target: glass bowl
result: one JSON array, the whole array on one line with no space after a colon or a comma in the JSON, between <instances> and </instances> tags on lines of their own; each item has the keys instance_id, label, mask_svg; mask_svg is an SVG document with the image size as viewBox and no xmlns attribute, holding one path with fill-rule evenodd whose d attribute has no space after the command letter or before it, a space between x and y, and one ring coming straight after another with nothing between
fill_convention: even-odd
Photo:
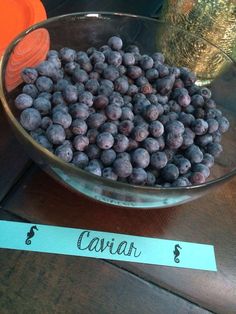
<instances>
[{"instance_id":1,"label":"glass bowl","mask_svg":"<svg viewBox=\"0 0 236 314\"><path fill-rule=\"evenodd\" d=\"M37 24L22 33L10 44L1 60L0 78L1 100L10 124L14 131L16 136L31 158L46 172L65 186L77 192L84 194L93 199L112 205L137 208L160 208L178 205L200 197L226 182L236 174L236 95L235 91L236 83L236 67L234 62L216 46L177 27L167 23L144 17L124 14L114 13L88 12L90 13L78 13L56 17ZM23 129L19 122L19 111L15 109L14 99L22 86L9 90L6 80L7 66L10 58L16 48L25 37L39 28L43 28L47 30L50 36L50 49L59 49L67 46L79 50L85 50L90 47L97 47L103 45L111 35L120 35L125 44L137 44L140 48L142 53L150 53L158 51L164 52L167 64L179 66L186 66L197 73L198 79L197 84L202 85L206 84L211 88L214 99L217 103L218 107L229 120L231 125L229 131L223 135L222 143L224 151L216 161L214 166L211 170L211 175L206 183L187 187L165 188L138 186L112 181L89 173L63 161L41 146ZM40 49L40 43L36 48ZM25 64L21 64L22 69Z\"/></svg>"}]
</instances>

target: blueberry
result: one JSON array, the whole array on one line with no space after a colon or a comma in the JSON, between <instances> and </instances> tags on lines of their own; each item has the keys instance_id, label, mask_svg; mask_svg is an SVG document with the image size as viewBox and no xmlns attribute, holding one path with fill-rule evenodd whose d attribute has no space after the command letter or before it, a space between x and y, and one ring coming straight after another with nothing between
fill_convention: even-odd
<instances>
[{"instance_id":1,"label":"blueberry","mask_svg":"<svg viewBox=\"0 0 236 314\"><path fill-rule=\"evenodd\" d=\"M110 65L106 67L103 72L103 76L104 78L109 80L114 81L119 77L119 73L118 69L114 66L112 65Z\"/></svg>"},{"instance_id":2,"label":"blueberry","mask_svg":"<svg viewBox=\"0 0 236 314\"><path fill-rule=\"evenodd\" d=\"M128 179L129 183L136 185L145 185L147 181L147 172L142 168L133 168L133 170L131 174Z\"/></svg>"},{"instance_id":3,"label":"blueberry","mask_svg":"<svg viewBox=\"0 0 236 314\"><path fill-rule=\"evenodd\" d=\"M195 138L195 142L198 146L203 147L207 146L210 142L211 144L213 140L213 138L211 134L203 134L205 135L198 136Z\"/></svg>"},{"instance_id":4,"label":"blueberry","mask_svg":"<svg viewBox=\"0 0 236 314\"><path fill-rule=\"evenodd\" d=\"M70 128L73 134L78 135L80 134L83 135L87 132L87 126L86 122L82 119L76 119L72 121Z\"/></svg>"},{"instance_id":5,"label":"blueberry","mask_svg":"<svg viewBox=\"0 0 236 314\"><path fill-rule=\"evenodd\" d=\"M134 126L133 122L129 120L123 120L123 122L122 120L118 126L118 129L120 133L125 135L128 136L129 136L129 135L131 132Z\"/></svg>"},{"instance_id":6,"label":"blueberry","mask_svg":"<svg viewBox=\"0 0 236 314\"><path fill-rule=\"evenodd\" d=\"M131 161L131 157L129 153L127 152L119 152L121 153L117 153L116 158L119 159L125 159L129 161Z\"/></svg>"},{"instance_id":7,"label":"blueberry","mask_svg":"<svg viewBox=\"0 0 236 314\"><path fill-rule=\"evenodd\" d=\"M124 76L126 74L127 70L127 68L123 65L122 64L118 66L118 69L120 76Z\"/></svg>"},{"instance_id":8,"label":"blueberry","mask_svg":"<svg viewBox=\"0 0 236 314\"><path fill-rule=\"evenodd\" d=\"M125 50L126 52L135 53L139 53L140 51L139 52L139 47L135 45L130 45L126 46Z\"/></svg>"},{"instance_id":9,"label":"blueberry","mask_svg":"<svg viewBox=\"0 0 236 314\"><path fill-rule=\"evenodd\" d=\"M62 160L66 162L70 162L72 160L73 156L73 152L70 146L69 145L65 145L63 144L59 146L55 149L55 155L62 159Z\"/></svg>"},{"instance_id":10,"label":"blueberry","mask_svg":"<svg viewBox=\"0 0 236 314\"><path fill-rule=\"evenodd\" d=\"M89 109L87 105L82 103L76 103L69 106L69 112L71 115L73 119L80 118L84 120L86 120L88 118L89 114Z\"/></svg>"},{"instance_id":11,"label":"blueberry","mask_svg":"<svg viewBox=\"0 0 236 314\"><path fill-rule=\"evenodd\" d=\"M100 94L104 95L108 97L112 94L113 90L113 89L106 85L100 85L100 87L98 89L98 94Z\"/></svg>"},{"instance_id":12,"label":"blueberry","mask_svg":"<svg viewBox=\"0 0 236 314\"><path fill-rule=\"evenodd\" d=\"M54 86L54 91L63 91L68 84L69 86L69 82L68 81L64 79L59 79L61 80L58 80Z\"/></svg>"},{"instance_id":13,"label":"blueberry","mask_svg":"<svg viewBox=\"0 0 236 314\"><path fill-rule=\"evenodd\" d=\"M123 55L123 63L125 66L134 65L135 63L135 58L133 53L127 52Z\"/></svg>"},{"instance_id":14,"label":"blueberry","mask_svg":"<svg viewBox=\"0 0 236 314\"><path fill-rule=\"evenodd\" d=\"M158 100L159 103L163 105L167 103L168 101L168 97L166 94L165 96L163 95L157 94Z\"/></svg>"},{"instance_id":15,"label":"blueberry","mask_svg":"<svg viewBox=\"0 0 236 314\"><path fill-rule=\"evenodd\" d=\"M86 151L85 151L88 156L90 160L97 159L99 159L101 154L101 149L95 144L89 144L86 149Z\"/></svg>"},{"instance_id":16,"label":"blueberry","mask_svg":"<svg viewBox=\"0 0 236 314\"><path fill-rule=\"evenodd\" d=\"M212 108L214 109L210 109L206 110L206 118L208 119L213 118L217 118L217 119L221 117L222 116L222 112L220 110L216 109Z\"/></svg>"},{"instance_id":17,"label":"blueberry","mask_svg":"<svg viewBox=\"0 0 236 314\"><path fill-rule=\"evenodd\" d=\"M51 113L53 114L57 111L61 111L65 113L68 113L68 106L67 106L63 104L58 104L60 105L56 105L55 108L54 106Z\"/></svg>"},{"instance_id":18,"label":"blueberry","mask_svg":"<svg viewBox=\"0 0 236 314\"><path fill-rule=\"evenodd\" d=\"M24 93L21 93L23 94L19 94L16 98L15 101L15 105L17 109L22 110L23 110L32 106L33 102L33 98L30 96Z\"/></svg>"},{"instance_id":19,"label":"blueberry","mask_svg":"<svg viewBox=\"0 0 236 314\"><path fill-rule=\"evenodd\" d=\"M97 62L94 66L94 71L100 73L98 74L102 74L105 69L107 68L108 64L103 62Z\"/></svg>"},{"instance_id":20,"label":"blueberry","mask_svg":"<svg viewBox=\"0 0 236 314\"><path fill-rule=\"evenodd\" d=\"M114 81L114 87L115 91L120 92L118 93L124 94L128 91L129 85L128 81L126 81L128 80L122 77L120 77L118 78Z\"/></svg>"},{"instance_id":21,"label":"blueberry","mask_svg":"<svg viewBox=\"0 0 236 314\"><path fill-rule=\"evenodd\" d=\"M104 165L105 166L111 166L114 161L116 158L116 152L112 149L108 149L103 151L102 152L100 158L102 162Z\"/></svg>"},{"instance_id":22,"label":"blueberry","mask_svg":"<svg viewBox=\"0 0 236 314\"><path fill-rule=\"evenodd\" d=\"M199 172L203 174L206 180L209 177L210 173L210 172L209 168L205 165L201 163L200 163L193 165L192 170L194 172Z\"/></svg>"},{"instance_id":23,"label":"blueberry","mask_svg":"<svg viewBox=\"0 0 236 314\"><path fill-rule=\"evenodd\" d=\"M114 86L113 82L107 79L101 79L100 82L101 86L105 86L111 88L109 89L114 90ZM112 92L111 96L113 94Z\"/></svg>"},{"instance_id":24,"label":"blueberry","mask_svg":"<svg viewBox=\"0 0 236 314\"><path fill-rule=\"evenodd\" d=\"M95 97L93 102L93 106L97 109L103 109L108 105L109 101L108 97L104 95L99 95Z\"/></svg>"},{"instance_id":25,"label":"blueberry","mask_svg":"<svg viewBox=\"0 0 236 314\"><path fill-rule=\"evenodd\" d=\"M152 121L149 126L149 130L150 134L154 137L160 137L164 132L164 128L163 124L159 121Z\"/></svg>"},{"instance_id":26,"label":"blueberry","mask_svg":"<svg viewBox=\"0 0 236 314\"><path fill-rule=\"evenodd\" d=\"M159 143L156 139L151 137L147 137L142 143L144 148L150 153L151 153L155 152L159 150Z\"/></svg>"},{"instance_id":27,"label":"blueberry","mask_svg":"<svg viewBox=\"0 0 236 314\"><path fill-rule=\"evenodd\" d=\"M174 78L172 74L171 76L166 76L163 78L157 79L156 82L156 88L158 92L162 95L164 95L168 94L171 90L173 86L174 82Z\"/></svg>"},{"instance_id":28,"label":"blueberry","mask_svg":"<svg viewBox=\"0 0 236 314\"><path fill-rule=\"evenodd\" d=\"M100 74L97 72L93 71L89 73L89 79L99 80L100 78Z\"/></svg>"},{"instance_id":29,"label":"blueberry","mask_svg":"<svg viewBox=\"0 0 236 314\"><path fill-rule=\"evenodd\" d=\"M90 145L91 144L95 144L96 142L96 138L99 133L100 132L96 129L90 129L86 132L88 133L86 134L89 140Z\"/></svg>"},{"instance_id":30,"label":"blueberry","mask_svg":"<svg viewBox=\"0 0 236 314\"><path fill-rule=\"evenodd\" d=\"M178 118L181 123L182 121L182 124L186 127L190 126L191 124L195 119L193 115L192 114L184 113L186 112L181 112L180 111L179 116Z\"/></svg>"},{"instance_id":31,"label":"blueberry","mask_svg":"<svg viewBox=\"0 0 236 314\"><path fill-rule=\"evenodd\" d=\"M159 77L162 78L163 78L169 75L170 74L169 72L169 68L165 65L158 62L155 62L154 64L154 68L156 68L159 74ZM172 77L175 78L175 76Z\"/></svg>"},{"instance_id":32,"label":"blueberry","mask_svg":"<svg viewBox=\"0 0 236 314\"><path fill-rule=\"evenodd\" d=\"M134 115L132 110L129 107L125 106L123 107L122 108L122 113L120 118L123 122L123 120L128 120L132 121L134 119Z\"/></svg>"},{"instance_id":33,"label":"blueberry","mask_svg":"<svg viewBox=\"0 0 236 314\"><path fill-rule=\"evenodd\" d=\"M205 100L204 108L205 107L207 109L212 109L216 108L216 104L214 100L212 99L209 99Z\"/></svg>"},{"instance_id":34,"label":"blueberry","mask_svg":"<svg viewBox=\"0 0 236 314\"><path fill-rule=\"evenodd\" d=\"M80 93L78 98L80 103L84 103L85 104L89 106L87 107L91 107L93 105L93 101L94 97L92 93L88 91L83 91L85 92Z\"/></svg>"},{"instance_id":35,"label":"blueberry","mask_svg":"<svg viewBox=\"0 0 236 314\"><path fill-rule=\"evenodd\" d=\"M154 63L153 59L150 56L146 55L142 55L142 56L139 62L140 62L140 65L143 70L147 70L152 68Z\"/></svg>"},{"instance_id":36,"label":"blueberry","mask_svg":"<svg viewBox=\"0 0 236 314\"><path fill-rule=\"evenodd\" d=\"M72 75L74 70L78 67L79 67L79 64L73 61L71 62L69 62L64 65L64 69L65 73L70 74L68 75Z\"/></svg>"},{"instance_id":37,"label":"blueberry","mask_svg":"<svg viewBox=\"0 0 236 314\"><path fill-rule=\"evenodd\" d=\"M112 134L112 135L116 135L118 132L118 128L116 124L112 122L105 122L105 123L101 125L100 130L102 132L108 132Z\"/></svg>"},{"instance_id":38,"label":"blueberry","mask_svg":"<svg viewBox=\"0 0 236 314\"><path fill-rule=\"evenodd\" d=\"M185 154L184 154L187 159L192 163L199 163L201 162L203 158L203 154L199 147L197 145L193 144L190 146L185 150Z\"/></svg>"},{"instance_id":39,"label":"blueberry","mask_svg":"<svg viewBox=\"0 0 236 314\"><path fill-rule=\"evenodd\" d=\"M84 151L89 144L89 140L88 137L87 137L83 135L77 135L74 137L73 144L74 148L79 151Z\"/></svg>"},{"instance_id":40,"label":"blueberry","mask_svg":"<svg viewBox=\"0 0 236 314\"><path fill-rule=\"evenodd\" d=\"M152 54L152 58L153 60L158 62L162 64L165 62L165 58L163 54L159 52L156 52Z\"/></svg>"},{"instance_id":41,"label":"blueberry","mask_svg":"<svg viewBox=\"0 0 236 314\"><path fill-rule=\"evenodd\" d=\"M139 87L140 87L148 83L148 79L144 76L140 76L140 77L136 79L135 84Z\"/></svg>"},{"instance_id":42,"label":"blueberry","mask_svg":"<svg viewBox=\"0 0 236 314\"><path fill-rule=\"evenodd\" d=\"M189 105L186 107L182 107L182 110L186 113L190 114L194 114L195 108L195 107L190 104L191 105Z\"/></svg>"},{"instance_id":43,"label":"blueberry","mask_svg":"<svg viewBox=\"0 0 236 314\"><path fill-rule=\"evenodd\" d=\"M146 71L146 77L148 80L148 81L152 82L156 80L159 76L159 71L158 73L157 69L153 68L149 69Z\"/></svg>"},{"instance_id":44,"label":"blueberry","mask_svg":"<svg viewBox=\"0 0 236 314\"><path fill-rule=\"evenodd\" d=\"M41 92L52 92L53 88L53 81L49 78L45 76L41 76L39 77L38 77L35 84L36 84L37 89Z\"/></svg>"},{"instance_id":45,"label":"blueberry","mask_svg":"<svg viewBox=\"0 0 236 314\"><path fill-rule=\"evenodd\" d=\"M107 118L109 118L111 120L117 120L121 117L122 111L120 107L114 104L112 104L108 105L105 109L105 111Z\"/></svg>"},{"instance_id":46,"label":"blueberry","mask_svg":"<svg viewBox=\"0 0 236 314\"><path fill-rule=\"evenodd\" d=\"M182 80L179 78L175 79L175 81L173 86L174 90L176 88L184 88L184 84Z\"/></svg>"},{"instance_id":47,"label":"blueberry","mask_svg":"<svg viewBox=\"0 0 236 314\"><path fill-rule=\"evenodd\" d=\"M114 142L114 137L108 132L103 132L99 134L98 134L96 138L96 143L98 147L105 150L109 149L113 146Z\"/></svg>"},{"instance_id":48,"label":"blueberry","mask_svg":"<svg viewBox=\"0 0 236 314\"><path fill-rule=\"evenodd\" d=\"M86 71L77 67L73 72L72 77L74 82L77 83L85 83L89 78L89 77Z\"/></svg>"},{"instance_id":49,"label":"blueberry","mask_svg":"<svg viewBox=\"0 0 236 314\"><path fill-rule=\"evenodd\" d=\"M22 90L22 93L25 94L26 94L33 98L33 99L37 97L38 95L38 90L34 84L25 84Z\"/></svg>"},{"instance_id":50,"label":"blueberry","mask_svg":"<svg viewBox=\"0 0 236 314\"><path fill-rule=\"evenodd\" d=\"M163 168L162 167L161 174L162 178L166 181L169 182L173 182L178 178L179 174L179 170L176 165L170 163L168 164Z\"/></svg>"},{"instance_id":51,"label":"blueberry","mask_svg":"<svg viewBox=\"0 0 236 314\"><path fill-rule=\"evenodd\" d=\"M110 52L107 57L107 60L108 64L113 65L117 67L120 65L121 65L122 61L122 57L120 53L117 51L110 51Z\"/></svg>"},{"instance_id":52,"label":"blueberry","mask_svg":"<svg viewBox=\"0 0 236 314\"><path fill-rule=\"evenodd\" d=\"M207 119L208 127L208 133L212 134L213 133L217 131L219 127L219 123L216 119L210 118L211 119Z\"/></svg>"},{"instance_id":53,"label":"blueberry","mask_svg":"<svg viewBox=\"0 0 236 314\"><path fill-rule=\"evenodd\" d=\"M116 159L113 163L113 164L112 168L114 172L118 175L118 177L122 178L126 178L130 176L132 172L133 168L131 163L130 162L130 161L122 159Z\"/></svg>"},{"instance_id":54,"label":"blueberry","mask_svg":"<svg viewBox=\"0 0 236 314\"><path fill-rule=\"evenodd\" d=\"M102 171L102 176L106 178L111 180L116 181L118 177L116 173L115 173L111 167L106 167L108 168L104 168Z\"/></svg>"},{"instance_id":55,"label":"blueberry","mask_svg":"<svg viewBox=\"0 0 236 314\"><path fill-rule=\"evenodd\" d=\"M191 102L191 97L187 94L185 95L179 95L177 99L178 103L181 107L187 107Z\"/></svg>"},{"instance_id":56,"label":"blueberry","mask_svg":"<svg viewBox=\"0 0 236 314\"><path fill-rule=\"evenodd\" d=\"M180 148L182 146L183 142L183 138L182 134L171 133L171 132L167 134L166 139L166 144L169 148L174 150Z\"/></svg>"},{"instance_id":57,"label":"blueberry","mask_svg":"<svg viewBox=\"0 0 236 314\"><path fill-rule=\"evenodd\" d=\"M201 87L199 91L200 94L203 98L207 100L211 98L211 91L206 87Z\"/></svg>"},{"instance_id":58,"label":"blueberry","mask_svg":"<svg viewBox=\"0 0 236 314\"><path fill-rule=\"evenodd\" d=\"M40 144L42 146L50 151L52 151L52 145L48 140L46 136L42 134L39 135L35 138L36 142Z\"/></svg>"},{"instance_id":59,"label":"blueberry","mask_svg":"<svg viewBox=\"0 0 236 314\"><path fill-rule=\"evenodd\" d=\"M87 166L83 169L86 170L86 171L95 175L100 176L102 175L102 170L100 165L99 162L95 161L97 160L93 160L89 162L88 166Z\"/></svg>"},{"instance_id":60,"label":"blueberry","mask_svg":"<svg viewBox=\"0 0 236 314\"><path fill-rule=\"evenodd\" d=\"M140 67L136 66L128 66L127 71L126 73L128 77L134 80L138 78L142 75L142 69Z\"/></svg>"},{"instance_id":61,"label":"blueberry","mask_svg":"<svg viewBox=\"0 0 236 314\"><path fill-rule=\"evenodd\" d=\"M180 69L180 76L183 81L186 87L187 86L192 86L192 84L194 84L196 80L196 74L188 70L181 68Z\"/></svg>"},{"instance_id":62,"label":"blueberry","mask_svg":"<svg viewBox=\"0 0 236 314\"><path fill-rule=\"evenodd\" d=\"M132 138L138 142L142 142L143 141L148 137L149 133L149 132L145 125L141 124L143 125L138 125L133 128L132 133Z\"/></svg>"},{"instance_id":63,"label":"blueberry","mask_svg":"<svg viewBox=\"0 0 236 314\"><path fill-rule=\"evenodd\" d=\"M37 69L38 73L42 76L46 76L51 78L54 77L55 73L57 70L57 69L53 63L49 61L44 61L40 63L37 67Z\"/></svg>"},{"instance_id":64,"label":"blueberry","mask_svg":"<svg viewBox=\"0 0 236 314\"><path fill-rule=\"evenodd\" d=\"M191 99L191 104L196 107L202 107L204 104L204 99L202 95L196 94L192 96Z\"/></svg>"},{"instance_id":65,"label":"blueberry","mask_svg":"<svg viewBox=\"0 0 236 314\"><path fill-rule=\"evenodd\" d=\"M217 119L219 126L219 130L221 133L225 133L229 128L229 122L227 118L225 117L220 117Z\"/></svg>"},{"instance_id":66,"label":"blueberry","mask_svg":"<svg viewBox=\"0 0 236 314\"><path fill-rule=\"evenodd\" d=\"M113 36L109 38L107 44L108 42L108 45L111 49L116 50L121 50L123 45L122 39L120 37L116 36Z\"/></svg>"},{"instance_id":67,"label":"blueberry","mask_svg":"<svg viewBox=\"0 0 236 314\"><path fill-rule=\"evenodd\" d=\"M191 186L191 183L188 178L184 176L181 176L176 179L178 180L176 180L172 183L172 187L182 187Z\"/></svg>"},{"instance_id":68,"label":"blueberry","mask_svg":"<svg viewBox=\"0 0 236 314\"><path fill-rule=\"evenodd\" d=\"M46 134L48 139L52 144L59 145L63 143L66 137L64 128L61 125L57 124L51 124L46 131Z\"/></svg>"},{"instance_id":69,"label":"blueberry","mask_svg":"<svg viewBox=\"0 0 236 314\"><path fill-rule=\"evenodd\" d=\"M210 168L214 165L214 158L211 154L207 153L206 152L203 156L202 164L206 165L209 169Z\"/></svg>"},{"instance_id":70,"label":"blueberry","mask_svg":"<svg viewBox=\"0 0 236 314\"><path fill-rule=\"evenodd\" d=\"M58 51L56 50L49 50L47 54L47 58L52 57L58 57L59 55Z\"/></svg>"},{"instance_id":71,"label":"blueberry","mask_svg":"<svg viewBox=\"0 0 236 314\"><path fill-rule=\"evenodd\" d=\"M61 67L61 61L58 56L50 56L47 61L48 61L54 65L57 70L58 68L58 71Z\"/></svg>"},{"instance_id":72,"label":"blueberry","mask_svg":"<svg viewBox=\"0 0 236 314\"><path fill-rule=\"evenodd\" d=\"M132 103L132 97L128 95L124 95L123 97L124 103L124 105L131 105L132 107L131 101Z\"/></svg>"},{"instance_id":73,"label":"blueberry","mask_svg":"<svg viewBox=\"0 0 236 314\"><path fill-rule=\"evenodd\" d=\"M221 153L223 150L222 146L220 145L222 144L216 143L211 143L207 145L206 152L210 154L215 157L218 157Z\"/></svg>"},{"instance_id":74,"label":"blueberry","mask_svg":"<svg viewBox=\"0 0 236 314\"><path fill-rule=\"evenodd\" d=\"M29 84L33 84L36 80L38 77L38 73L36 69L29 67L28 68L24 68L22 72L21 71L21 76L24 82Z\"/></svg>"},{"instance_id":75,"label":"blueberry","mask_svg":"<svg viewBox=\"0 0 236 314\"><path fill-rule=\"evenodd\" d=\"M61 92L59 91L57 91L53 93L52 96L51 100L52 104L57 105L61 104L65 105L66 103Z\"/></svg>"},{"instance_id":76,"label":"blueberry","mask_svg":"<svg viewBox=\"0 0 236 314\"><path fill-rule=\"evenodd\" d=\"M38 110L37 110L33 108L27 108L23 110L20 116L20 122L21 124L26 130L31 131L35 130L36 129L40 126L41 122L41 116Z\"/></svg>"},{"instance_id":77,"label":"blueberry","mask_svg":"<svg viewBox=\"0 0 236 314\"><path fill-rule=\"evenodd\" d=\"M191 128L196 135L202 135L206 133L208 129L208 124L205 120L201 119L198 119L194 120L191 124Z\"/></svg>"},{"instance_id":78,"label":"blueberry","mask_svg":"<svg viewBox=\"0 0 236 314\"><path fill-rule=\"evenodd\" d=\"M48 115L50 113L51 109L51 102L45 98L41 97L37 97L39 98L34 99L33 103L33 107L39 111L42 116Z\"/></svg>"},{"instance_id":79,"label":"blueberry","mask_svg":"<svg viewBox=\"0 0 236 314\"><path fill-rule=\"evenodd\" d=\"M204 175L202 174L204 173L198 172L193 172L189 179L191 180L189 181L193 184L200 184L205 183L206 180Z\"/></svg>"},{"instance_id":80,"label":"blueberry","mask_svg":"<svg viewBox=\"0 0 236 314\"><path fill-rule=\"evenodd\" d=\"M183 138L183 142L181 148L185 149L193 144L194 142L195 135L191 129L186 127L184 132L182 136Z\"/></svg>"},{"instance_id":81,"label":"blueberry","mask_svg":"<svg viewBox=\"0 0 236 314\"><path fill-rule=\"evenodd\" d=\"M174 121L178 119L178 113L174 112L169 112L168 114L170 123L172 121Z\"/></svg>"},{"instance_id":82,"label":"blueberry","mask_svg":"<svg viewBox=\"0 0 236 314\"><path fill-rule=\"evenodd\" d=\"M85 87L87 91L93 93L91 94L96 95L98 91L99 85L100 87L98 80L93 79L89 79L85 84Z\"/></svg>"},{"instance_id":83,"label":"blueberry","mask_svg":"<svg viewBox=\"0 0 236 314\"><path fill-rule=\"evenodd\" d=\"M170 74L174 74L175 78L178 79L179 79L181 72L179 68L177 67L169 67L169 72Z\"/></svg>"},{"instance_id":84,"label":"blueberry","mask_svg":"<svg viewBox=\"0 0 236 314\"><path fill-rule=\"evenodd\" d=\"M66 102L71 103L75 103L77 101L78 97L78 91L76 87L76 86L68 84L63 90L62 93L64 98Z\"/></svg>"},{"instance_id":85,"label":"blueberry","mask_svg":"<svg viewBox=\"0 0 236 314\"><path fill-rule=\"evenodd\" d=\"M94 51L92 55L90 57L90 61L93 62L91 63L95 65L97 63L103 63L105 60L105 54L104 56L103 52L99 51Z\"/></svg>"},{"instance_id":86,"label":"blueberry","mask_svg":"<svg viewBox=\"0 0 236 314\"><path fill-rule=\"evenodd\" d=\"M50 117L46 116L42 118L41 123L41 128L45 130L51 125L52 125L53 122L52 121Z\"/></svg>"},{"instance_id":87,"label":"blueberry","mask_svg":"<svg viewBox=\"0 0 236 314\"><path fill-rule=\"evenodd\" d=\"M127 150L129 144L129 140L125 135L121 134L118 133L118 134L114 136L114 142L113 149L117 152L122 152L126 151L126 148Z\"/></svg>"},{"instance_id":88,"label":"blueberry","mask_svg":"<svg viewBox=\"0 0 236 314\"><path fill-rule=\"evenodd\" d=\"M183 123L179 122L181 121L173 120L175 121L170 121L165 124L165 131L169 133L173 133L179 135L183 134L185 129Z\"/></svg>"},{"instance_id":89,"label":"blueberry","mask_svg":"<svg viewBox=\"0 0 236 314\"><path fill-rule=\"evenodd\" d=\"M76 166L83 169L88 165L89 161L89 159L87 155L83 152L75 152L73 156L72 163Z\"/></svg>"},{"instance_id":90,"label":"blueberry","mask_svg":"<svg viewBox=\"0 0 236 314\"><path fill-rule=\"evenodd\" d=\"M152 171L146 171L147 175L146 184L149 186L154 186L156 181L156 177L153 173Z\"/></svg>"},{"instance_id":91,"label":"blueberry","mask_svg":"<svg viewBox=\"0 0 236 314\"><path fill-rule=\"evenodd\" d=\"M105 122L106 118L106 116L100 113L94 113L90 114L90 115L87 120L87 124L89 128L98 128Z\"/></svg>"},{"instance_id":92,"label":"blueberry","mask_svg":"<svg viewBox=\"0 0 236 314\"><path fill-rule=\"evenodd\" d=\"M144 116L145 114L145 108L149 105L151 105L150 101L146 99L138 99L133 105L133 111L136 115L142 113ZM157 110L156 108L155 112ZM154 106L153 104L152 106Z\"/></svg>"},{"instance_id":93,"label":"blueberry","mask_svg":"<svg viewBox=\"0 0 236 314\"><path fill-rule=\"evenodd\" d=\"M89 58L87 53L83 51L78 51L76 55L76 61L77 61L79 65L85 64L89 62L90 62L90 58Z\"/></svg>"},{"instance_id":94,"label":"blueberry","mask_svg":"<svg viewBox=\"0 0 236 314\"><path fill-rule=\"evenodd\" d=\"M65 48L61 48L59 52L61 59L65 62L70 62L75 60L76 56L76 54L75 50L71 49L72 48L63 47Z\"/></svg>"},{"instance_id":95,"label":"blueberry","mask_svg":"<svg viewBox=\"0 0 236 314\"><path fill-rule=\"evenodd\" d=\"M153 89L151 84L147 83L143 85L140 87L140 92L146 95L146 94L150 94L153 93Z\"/></svg>"},{"instance_id":96,"label":"blueberry","mask_svg":"<svg viewBox=\"0 0 236 314\"><path fill-rule=\"evenodd\" d=\"M150 157L149 153L146 149L142 148L136 148L132 154L131 158L132 160L132 164L136 166L134 167L147 168L150 162Z\"/></svg>"},{"instance_id":97,"label":"blueberry","mask_svg":"<svg viewBox=\"0 0 236 314\"><path fill-rule=\"evenodd\" d=\"M170 116L166 114L162 114L159 118L158 121L159 119L159 123L160 122L165 126L167 122L171 121L170 120L169 117Z\"/></svg>"},{"instance_id":98,"label":"blueberry","mask_svg":"<svg viewBox=\"0 0 236 314\"><path fill-rule=\"evenodd\" d=\"M205 110L202 108L198 107L194 109L193 114L196 119L204 119L205 117Z\"/></svg>"},{"instance_id":99,"label":"blueberry","mask_svg":"<svg viewBox=\"0 0 236 314\"><path fill-rule=\"evenodd\" d=\"M168 161L166 154L163 152L155 152L151 154L150 161L151 166L158 170L161 169L165 167Z\"/></svg>"},{"instance_id":100,"label":"blueberry","mask_svg":"<svg viewBox=\"0 0 236 314\"><path fill-rule=\"evenodd\" d=\"M191 162L186 158L183 157L176 159L174 162L177 167L178 167L180 175L181 174L185 174L189 171L191 167Z\"/></svg>"}]
</instances>

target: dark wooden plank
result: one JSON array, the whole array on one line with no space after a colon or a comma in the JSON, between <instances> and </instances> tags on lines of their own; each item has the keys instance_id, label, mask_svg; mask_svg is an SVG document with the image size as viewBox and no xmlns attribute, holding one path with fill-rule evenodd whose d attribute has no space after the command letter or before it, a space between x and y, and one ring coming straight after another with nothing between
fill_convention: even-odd
<instances>
[{"instance_id":1,"label":"dark wooden plank","mask_svg":"<svg viewBox=\"0 0 236 314\"><path fill-rule=\"evenodd\" d=\"M235 313L236 305L236 274L235 269L236 247L236 219L235 212L236 192L235 187L236 179L206 196L191 203L174 208L170 208L155 210L138 210L112 207L89 200L67 190L41 171L35 167L23 181L15 193L3 205L7 210L34 222L65 226L99 230L162 238L213 244L215 249L218 267L218 272L212 272L128 263L116 263L122 267L150 281L176 293L207 309L220 313Z\"/></svg>"},{"instance_id":2,"label":"dark wooden plank","mask_svg":"<svg viewBox=\"0 0 236 314\"><path fill-rule=\"evenodd\" d=\"M6 194L22 173L27 166L29 161L29 159L25 153L21 146L17 141L11 130L9 125L4 114L1 106L2 105L0 101L0 132L1 136L0 145L0 200L2 200Z\"/></svg>"},{"instance_id":3,"label":"dark wooden plank","mask_svg":"<svg viewBox=\"0 0 236 314\"><path fill-rule=\"evenodd\" d=\"M173 294L143 280L123 270L101 260L59 255L7 250L0 249L0 305L2 314L29 313L42 314L47 313L114 314L126 313L129 314L159 314L172 313L207 314L209 312ZM3 211L0 214L0 219L10 219L10 214Z\"/></svg>"}]
</instances>

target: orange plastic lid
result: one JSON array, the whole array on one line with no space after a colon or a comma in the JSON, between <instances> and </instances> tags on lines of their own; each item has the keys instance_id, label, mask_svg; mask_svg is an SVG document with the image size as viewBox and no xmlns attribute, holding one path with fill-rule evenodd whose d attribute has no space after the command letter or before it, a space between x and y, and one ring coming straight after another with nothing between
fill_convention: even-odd
<instances>
[{"instance_id":1,"label":"orange plastic lid","mask_svg":"<svg viewBox=\"0 0 236 314\"><path fill-rule=\"evenodd\" d=\"M40 0L0 0L0 28L1 32L0 41L0 56L2 55L4 50L13 39L21 32L30 26L47 18L45 9L43 5Z\"/></svg>"}]
</instances>

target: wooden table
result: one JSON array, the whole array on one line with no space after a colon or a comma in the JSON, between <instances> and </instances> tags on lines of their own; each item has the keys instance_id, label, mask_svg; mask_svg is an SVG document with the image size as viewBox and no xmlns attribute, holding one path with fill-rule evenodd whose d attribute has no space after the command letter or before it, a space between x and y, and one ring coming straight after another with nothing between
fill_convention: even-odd
<instances>
[{"instance_id":1,"label":"wooden table","mask_svg":"<svg viewBox=\"0 0 236 314\"><path fill-rule=\"evenodd\" d=\"M67 256L0 249L0 314L17 313L74 313L85 314L90 313L99 314L128 313L126 314L205 313L213 312L227 314L236 313L236 191L235 186L236 178L223 187L200 199L185 205L165 209L139 210L111 207L91 201L64 188L39 169L26 155L12 133L1 107L0 117L0 219L22 221L121 233L211 244L215 246L218 271L213 272L122 262Z\"/></svg>"}]
</instances>

